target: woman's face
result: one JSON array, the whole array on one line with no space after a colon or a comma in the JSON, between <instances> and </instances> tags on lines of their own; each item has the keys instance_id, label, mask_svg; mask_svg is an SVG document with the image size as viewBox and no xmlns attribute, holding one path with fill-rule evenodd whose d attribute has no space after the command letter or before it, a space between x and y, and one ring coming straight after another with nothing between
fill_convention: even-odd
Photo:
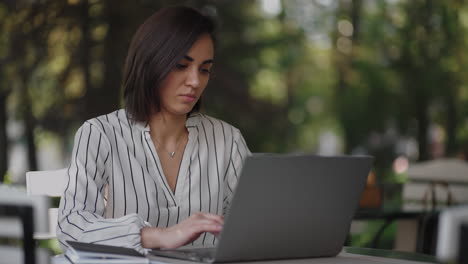
<instances>
[{"instance_id":1,"label":"woman's face","mask_svg":"<svg viewBox=\"0 0 468 264\"><path fill-rule=\"evenodd\" d=\"M204 34L199 37L184 57L168 75L162 83L160 89L161 107L160 111L178 115L185 115L190 112L197 102L202 94L209 80L211 68L213 64L214 49L212 40L209 34Z\"/></svg>"}]
</instances>

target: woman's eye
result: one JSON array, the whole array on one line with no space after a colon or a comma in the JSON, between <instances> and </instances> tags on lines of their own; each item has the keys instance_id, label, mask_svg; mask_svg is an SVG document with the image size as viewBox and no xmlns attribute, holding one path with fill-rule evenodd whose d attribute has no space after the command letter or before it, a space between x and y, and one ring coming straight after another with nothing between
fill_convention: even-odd
<instances>
[{"instance_id":1,"label":"woman's eye","mask_svg":"<svg viewBox=\"0 0 468 264\"><path fill-rule=\"evenodd\" d=\"M211 73L211 69L205 69L203 68L199 70L203 73L210 74Z\"/></svg>"},{"instance_id":2,"label":"woman's eye","mask_svg":"<svg viewBox=\"0 0 468 264\"><path fill-rule=\"evenodd\" d=\"M181 69L186 69L188 66L184 64L176 64L175 68L178 69L183 70Z\"/></svg>"}]
</instances>

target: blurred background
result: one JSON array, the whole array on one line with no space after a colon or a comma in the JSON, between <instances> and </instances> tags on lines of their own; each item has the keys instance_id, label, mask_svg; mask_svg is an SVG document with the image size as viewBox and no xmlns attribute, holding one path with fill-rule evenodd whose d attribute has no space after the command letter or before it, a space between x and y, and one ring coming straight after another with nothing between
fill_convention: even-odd
<instances>
[{"instance_id":1,"label":"blurred background","mask_svg":"<svg viewBox=\"0 0 468 264\"><path fill-rule=\"evenodd\" d=\"M0 0L0 182L24 184L26 171L67 168L75 131L85 120L122 107L121 75L126 54L131 38L139 25L160 7L171 5L186 5L196 7L216 18L219 26L214 72L203 98L203 112L231 123L241 130L252 152L307 153L326 155L351 154L369 154L376 157L371 183L381 186L406 183L408 168L413 163L442 158L468 159L468 75L464 72L468 65L468 2L460 0L286 0L202 0L184 1L162 0ZM365 244L371 238L362 234L351 242L357 245ZM389 242L383 242L382 247L392 247L392 227ZM400 199L394 193L388 200L396 204Z\"/></svg>"}]
</instances>

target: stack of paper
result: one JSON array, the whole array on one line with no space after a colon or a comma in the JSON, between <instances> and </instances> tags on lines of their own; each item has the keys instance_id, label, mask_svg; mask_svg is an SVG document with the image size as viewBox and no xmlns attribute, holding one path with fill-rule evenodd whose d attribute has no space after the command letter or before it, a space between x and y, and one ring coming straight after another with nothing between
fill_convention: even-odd
<instances>
[{"instance_id":1,"label":"stack of paper","mask_svg":"<svg viewBox=\"0 0 468 264\"><path fill-rule=\"evenodd\" d=\"M69 247L64 256L69 259L72 263L79 264L92 263L96 264L103 263L117 263L121 264L126 263L133 263L137 264L144 263L150 263L146 257L135 250L130 248L112 246L96 244L84 243L73 241L67 241Z\"/></svg>"}]
</instances>

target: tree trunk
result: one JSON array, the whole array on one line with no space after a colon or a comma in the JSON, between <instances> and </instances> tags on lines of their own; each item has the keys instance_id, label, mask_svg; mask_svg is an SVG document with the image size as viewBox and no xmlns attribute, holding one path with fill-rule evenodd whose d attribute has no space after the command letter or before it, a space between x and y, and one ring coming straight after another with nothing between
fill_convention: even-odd
<instances>
[{"instance_id":1,"label":"tree trunk","mask_svg":"<svg viewBox=\"0 0 468 264\"><path fill-rule=\"evenodd\" d=\"M351 69L352 68L354 48L357 44L359 40L360 17L362 6L362 0L353 0L349 9L347 11L347 3L341 2L337 12L336 18L342 17L340 13L348 13L350 11L349 17L353 26L353 35L351 36L352 44L352 50L350 54L344 54L339 51L335 51L338 75L337 93L336 91L338 107L337 105L338 115L344 125L343 129L344 131L344 138L345 140L344 145L345 153L350 153L355 148L358 143L352 128L348 127L345 116L349 110L342 97L345 93L349 86L346 80L346 77ZM337 32L334 41L335 45L338 38L339 32Z\"/></svg>"},{"instance_id":2,"label":"tree trunk","mask_svg":"<svg viewBox=\"0 0 468 264\"><path fill-rule=\"evenodd\" d=\"M429 124L429 118L427 110L428 103L426 97L420 97L418 104L418 108L416 109L417 113L418 130L419 156L419 161L424 161L430 159L429 150L428 138Z\"/></svg>"},{"instance_id":3,"label":"tree trunk","mask_svg":"<svg viewBox=\"0 0 468 264\"><path fill-rule=\"evenodd\" d=\"M27 145L27 154L29 166L29 170L32 171L38 170L37 157L37 150L36 146L34 133L35 125L35 121L34 117L32 113L31 105L31 101L28 94L23 94L23 101L25 109L24 115L25 129L25 134Z\"/></svg>"},{"instance_id":4,"label":"tree trunk","mask_svg":"<svg viewBox=\"0 0 468 264\"><path fill-rule=\"evenodd\" d=\"M448 87L448 93L446 97L446 104L447 108L446 115L447 113L446 120L446 134L447 138L446 143L446 155L451 156L455 155L457 151L457 146L456 135L458 117L457 119L456 95L456 88L452 86L453 87Z\"/></svg>"},{"instance_id":5,"label":"tree trunk","mask_svg":"<svg viewBox=\"0 0 468 264\"><path fill-rule=\"evenodd\" d=\"M362 7L362 0L354 0L352 1L351 14L351 22L353 26L353 36L352 34L353 45L356 45L359 39L360 31L360 15Z\"/></svg>"},{"instance_id":6,"label":"tree trunk","mask_svg":"<svg viewBox=\"0 0 468 264\"><path fill-rule=\"evenodd\" d=\"M90 39L90 29L89 4L88 0L83 0L80 7L80 16L82 36L83 36L80 45L80 49L78 52L81 54L80 59L80 65L83 72L84 78L84 82L86 93L87 94L93 90L90 79L90 54L89 52L91 44ZM84 111L91 111L90 108L92 109L95 105L89 107L85 107ZM85 114L85 119L92 117Z\"/></svg>"},{"instance_id":7,"label":"tree trunk","mask_svg":"<svg viewBox=\"0 0 468 264\"><path fill-rule=\"evenodd\" d=\"M6 103L7 93L3 91L0 90L0 183L3 182L8 168L8 158L7 160L8 148L7 129L6 127L7 123L6 108Z\"/></svg>"},{"instance_id":8,"label":"tree trunk","mask_svg":"<svg viewBox=\"0 0 468 264\"><path fill-rule=\"evenodd\" d=\"M120 104L121 85L121 80L123 64L126 53L126 45L115 44L124 41L128 41L128 36L126 36L122 29L126 20L122 12L129 11L122 8L121 1L104 1L106 6L104 16L108 24L108 30L103 44L105 48L101 58L104 63L103 83L96 87L87 87L88 91L86 101L86 108L85 119L90 118L111 112L119 108Z\"/></svg>"}]
</instances>

